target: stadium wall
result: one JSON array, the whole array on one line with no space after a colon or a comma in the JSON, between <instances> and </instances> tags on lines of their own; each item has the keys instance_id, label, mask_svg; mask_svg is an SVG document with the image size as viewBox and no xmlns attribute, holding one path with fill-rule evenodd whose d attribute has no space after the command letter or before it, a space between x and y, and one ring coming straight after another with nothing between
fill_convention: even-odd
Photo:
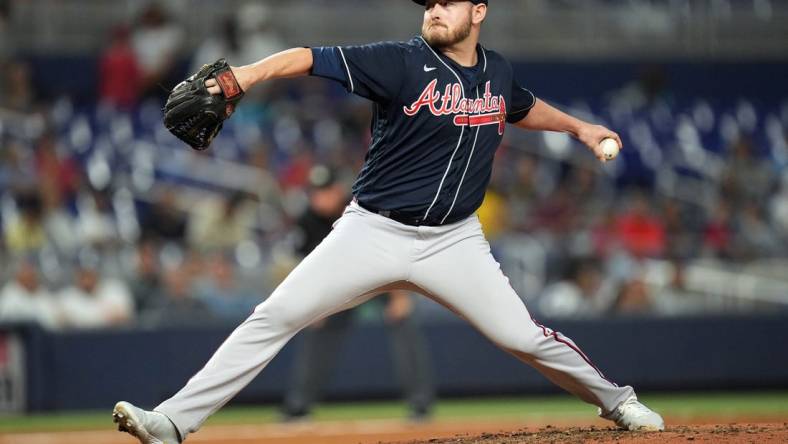
<instances>
[{"instance_id":1,"label":"stadium wall","mask_svg":"<svg viewBox=\"0 0 788 444\"><path fill-rule=\"evenodd\" d=\"M782 341L788 336L788 316L751 318L739 317L656 319L640 318L613 319L604 322L582 321L544 322L573 339L613 382L633 385L640 390L655 390L783 388L788 386L788 354ZM189 377L200 368L229 333L229 328L158 331L106 331L51 334L34 328L6 326L5 333L19 335L24 343L27 410L32 412L108 408L118 399L127 399L144 406L153 406L178 390ZM559 391L536 372L495 347L468 325L456 322L425 325L439 396L506 395L551 392ZM327 395L331 399L365 399L397 396L399 390L388 352L385 327L376 325L365 325L353 330L342 348ZM288 384L291 362L298 343L297 339L286 346L266 370L241 392L234 402L245 403L279 402Z\"/></svg>"}]
</instances>

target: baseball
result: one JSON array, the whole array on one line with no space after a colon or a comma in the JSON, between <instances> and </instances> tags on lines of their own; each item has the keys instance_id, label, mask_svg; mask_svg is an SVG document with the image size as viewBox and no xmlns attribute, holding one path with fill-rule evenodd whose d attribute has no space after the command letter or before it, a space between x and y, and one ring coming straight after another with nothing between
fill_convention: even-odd
<instances>
[{"instance_id":1,"label":"baseball","mask_svg":"<svg viewBox=\"0 0 788 444\"><path fill-rule=\"evenodd\" d=\"M605 159L610 160L614 159L618 155L619 151L619 146L617 141L611 138L604 138L600 143L601 148Z\"/></svg>"}]
</instances>

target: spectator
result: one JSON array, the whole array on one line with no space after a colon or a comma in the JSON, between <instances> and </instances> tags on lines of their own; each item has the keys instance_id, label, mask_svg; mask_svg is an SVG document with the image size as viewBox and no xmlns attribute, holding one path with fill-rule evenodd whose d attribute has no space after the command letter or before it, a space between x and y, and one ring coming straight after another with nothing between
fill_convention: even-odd
<instances>
[{"instance_id":1,"label":"spectator","mask_svg":"<svg viewBox=\"0 0 788 444\"><path fill-rule=\"evenodd\" d=\"M303 149L289 157L288 161L281 169L279 176L280 185L284 192L292 191L293 188L303 189L307 184L309 179L309 174L315 164L314 154L310 150Z\"/></svg>"},{"instance_id":2,"label":"spectator","mask_svg":"<svg viewBox=\"0 0 788 444\"><path fill-rule=\"evenodd\" d=\"M612 206L606 209L602 209L595 217L596 220L589 221L593 224L590 229L590 234L592 246L592 250L596 256L607 258L619 251L621 247L615 231L615 224L616 218L615 207Z\"/></svg>"},{"instance_id":3,"label":"spectator","mask_svg":"<svg viewBox=\"0 0 788 444\"><path fill-rule=\"evenodd\" d=\"M4 228L4 234L6 246L11 253L17 255L22 255L37 251L45 245L47 240L43 223L42 202L37 190L26 190L19 193L16 198L17 216L14 220L6 221Z\"/></svg>"},{"instance_id":4,"label":"spectator","mask_svg":"<svg viewBox=\"0 0 788 444\"><path fill-rule=\"evenodd\" d=\"M138 22L132 33L131 43L142 74L142 93L147 96L151 95L155 96L161 94L157 85L165 81L169 77L177 59L177 54L182 42L184 34L182 28L171 20L162 6L155 2L151 2L143 9Z\"/></svg>"},{"instance_id":5,"label":"spectator","mask_svg":"<svg viewBox=\"0 0 788 444\"><path fill-rule=\"evenodd\" d=\"M60 253L69 254L74 252L78 242L72 217L66 210L62 200L65 193L55 177L47 176L39 179L34 167L32 151L22 144L13 143L9 146L0 162L0 189L21 189L18 194L16 215L10 212L3 215L7 217L5 235L12 252L21 253L37 250L45 245L50 245ZM43 169L49 174L57 174L58 167ZM64 169L69 171L71 166ZM29 243L26 247L23 243Z\"/></svg>"},{"instance_id":6,"label":"spectator","mask_svg":"<svg viewBox=\"0 0 788 444\"><path fill-rule=\"evenodd\" d=\"M735 256L735 250L733 242L733 232L731 212L729 204L721 199L714 209L710 219L705 225L703 229L703 255L723 259L733 259Z\"/></svg>"},{"instance_id":7,"label":"spectator","mask_svg":"<svg viewBox=\"0 0 788 444\"><path fill-rule=\"evenodd\" d=\"M642 278L642 276L638 276L624 284L620 291L614 307L615 312L622 315L641 315L649 313L653 310L652 301L649 295L648 287Z\"/></svg>"},{"instance_id":8,"label":"spectator","mask_svg":"<svg viewBox=\"0 0 788 444\"><path fill-rule=\"evenodd\" d=\"M504 234L509 227L508 224L509 219L508 214L508 209L505 197L493 187L490 187L485 194L484 200L481 206L477 211L478 216L484 232L489 242L494 244L497 239Z\"/></svg>"},{"instance_id":9,"label":"spectator","mask_svg":"<svg viewBox=\"0 0 788 444\"><path fill-rule=\"evenodd\" d=\"M668 198L663 203L661 207L665 228L667 245L667 249L666 253L675 257L688 257L694 254L698 246L698 238L697 234L701 228L697 222L698 217L693 217L693 213L687 207L677 200Z\"/></svg>"},{"instance_id":10,"label":"spectator","mask_svg":"<svg viewBox=\"0 0 788 444\"><path fill-rule=\"evenodd\" d=\"M704 306L704 301L688 290L686 286L686 265L682 262L678 260L673 260L670 268L671 278L669 284L650 295L651 303L655 313L667 316L675 316L701 313L709 308Z\"/></svg>"},{"instance_id":11,"label":"spectator","mask_svg":"<svg viewBox=\"0 0 788 444\"><path fill-rule=\"evenodd\" d=\"M80 194L77 204L79 234L84 244L90 248L99 249L116 245L119 241L119 228L113 208L109 190L99 190L91 188Z\"/></svg>"},{"instance_id":12,"label":"spectator","mask_svg":"<svg viewBox=\"0 0 788 444\"><path fill-rule=\"evenodd\" d=\"M24 188L31 188L36 184L35 173L30 149L24 144L16 142L9 142L0 149L0 190L10 190Z\"/></svg>"},{"instance_id":13,"label":"spectator","mask_svg":"<svg viewBox=\"0 0 788 444\"><path fill-rule=\"evenodd\" d=\"M660 100L669 100L671 96L671 92L669 82L669 77L664 67L656 64L648 64L639 67L637 78L626 84L621 88L611 93L610 101L612 108L641 109Z\"/></svg>"},{"instance_id":14,"label":"spectator","mask_svg":"<svg viewBox=\"0 0 788 444\"><path fill-rule=\"evenodd\" d=\"M217 321L215 317L203 302L193 297L191 292L192 282L188 270L183 267L176 267L164 273L164 287L161 294L146 308L142 316L142 323L147 326L158 327L176 327L205 325Z\"/></svg>"},{"instance_id":15,"label":"spectator","mask_svg":"<svg viewBox=\"0 0 788 444\"><path fill-rule=\"evenodd\" d=\"M241 60L245 63L250 63L281 51L288 47L281 37L276 27L276 23L270 8L260 2L248 2L238 9L237 16L238 27L242 36L241 47Z\"/></svg>"},{"instance_id":16,"label":"spectator","mask_svg":"<svg viewBox=\"0 0 788 444\"><path fill-rule=\"evenodd\" d=\"M195 282L205 277L207 271L206 258L202 251L194 249L186 250L185 255L181 264L180 267L184 272L190 282Z\"/></svg>"},{"instance_id":17,"label":"spectator","mask_svg":"<svg viewBox=\"0 0 788 444\"><path fill-rule=\"evenodd\" d=\"M775 228L776 232L782 240L784 247L788 245L788 169L782 173L781 185L779 189L770 200L769 207L771 222Z\"/></svg>"},{"instance_id":18,"label":"spectator","mask_svg":"<svg viewBox=\"0 0 788 444\"><path fill-rule=\"evenodd\" d=\"M600 291L604 289L603 284L603 275L595 262L589 259L575 259L570 262L564 279L547 287L537 301L536 308L542 315L552 318L582 318L599 316L605 309L601 305Z\"/></svg>"},{"instance_id":19,"label":"spectator","mask_svg":"<svg viewBox=\"0 0 788 444\"><path fill-rule=\"evenodd\" d=\"M137 248L135 271L132 277L128 280L131 293L133 297L137 313L140 314L149 310L160 304L164 293L161 272L161 265L158 258L158 249L156 243L149 241L140 243Z\"/></svg>"},{"instance_id":20,"label":"spectator","mask_svg":"<svg viewBox=\"0 0 788 444\"><path fill-rule=\"evenodd\" d=\"M605 211L612 206L611 201L614 194L608 181L601 180L601 176L597 173L595 169L576 166L571 166L566 173L565 181L571 201L575 203L575 208L573 212L568 235L564 241L569 257L580 257L594 254L595 248L595 241L600 240L594 236L599 233L595 231L601 218L605 217Z\"/></svg>"},{"instance_id":21,"label":"spectator","mask_svg":"<svg viewBox=\"0 0 788 444\"><path fill-rule=\"evenodd\" d=\"M190 244L194 247L210 250L226 250L234 247L243 240L253 238L252 228L255 220L255 204L245 192L235 192L229 197L220 196L216 199L204 199L190 216L188 228Z\"/></svg>"},{"instance_id":22,"label":"spectator","mask_svg":"<svg viewBox=\"0 0 788 444\"><path fill-rule=\"evenodd\" d=\"M214 316L228 322L236 322L249 316L256 305L262 301L261 296L246 288L240 284L235 272L234 265L227 255L218 252L212 256L208 266L209 276L197 285L196 292L196 297L204 303Z\"/></svg>"},{"instance_id":23,"label":"spectator","mask_svg":"<svg viewBox=\"0 0 788 444\"><path fill-rule=\"evenodd\" d=\"M177 206L178 197L174 189L167 188L160 193L153 204L148 210L146 215L142 217L143 223L141 224L142 232L142 238L148 240L155 240L163 242L173 242L177 244L183 244L185 239L187 222L184 214Z\"/></svg>"},{"instance_id":24,"label":"spectator","mask_svg":"<svg viewBox=\"0 0 788 444\"><path fill-rule=\"evenodd\" d=\"M191 72L197 72L203 64L211 63L222 57L227 58L228 62L236 66L250 64L268 56L287 49L285 44L274 27L274 22L271 11L268 7L257 2L249 2L238 9L235 16L228 16L221 23L219 31L208 37L200 44L195 53L192 62Z\"/></svg>"},{"instance_id":25,"label":"spectator","mask_svg":"<svg viewBox=\"0 0 788 444\"><path fill-rule=\"evenodd\" d=\"M545 185L540 182L540 178L545 175L542 170L543 166L535 156L521 154L514 151L508 151L509 155L515 157L505 163L500 164L500 167L511 167L513 177L508 181L510 189L508 193L512 198L514 205L523 207L520 211L519 215L516 219L519 223L523 223L530 215L531 211L531 207L540 197L540 193L544 191Z\"/></svg>"},{"instance_id":26,"label":"spectator","mask_svg":"<svg viewBox=\"0 0 788 444\"><path fill-rule=\"evenodd\" d=\"M40 187L43 206L44 216L44 225L48 242L55 248L57 252L64 256L70 257L76 254L81 245L81 240L78 234L78 226L72 214L62 201L62 193L52 187Z\"/></svg>"},{"instance_id":27,"label":"spectator","mask_svg":"<svg viewBox=\"0 0 788 444\"><path fill-rule=\"evenodd\" d=\"M101 56L99 64L99 96L102 101L120 108L131 108L138 101L142 80L142 73L130 41L130 30L125 26L116 26L112 33L110 45Z\"/></svg>"},{"instance_id":28,"label":"spectator","mask_svg":"<svg viewBox=\"0 0 788 444\"><path fill-rule=\"evenodd\" d=\"M737 213L736 228L736 246L738 258L746 260L754 260L760 258L772 256L780 251L781 247L776 241L777 237L771 227L766 221L762 207L758 204L753 202L749 202Z\"/></svg>"},{"instance_id":29,"label":"spectator","mask_svg":"<svg viewBox=\"0 0 788 444\"><path fill-rule=\"evenodd\" d=\"M35 98L29 66L21 62L11 61L5 68L4 76L0 76L0 93L0 108L5 108L13 111L24 112L31 112L35 103Z\"/></svg>"},{"instance_id":30,"label":"spectator","mask_svg":"<svg viewBox=\"0 0 788 444\"><path fill-rule=\"evenodd\" d=\"M572 166L566 174L566 180L569 194L576 203L578 210L576 214L576 220L573 224L574 227L587 225L587 220L595 214L599 213L605 208L610 206L610 199L613 193L608 183L600 179L597 170L591 168Z\"/></svg>"},{"instance_id":31,"label":"spectator","mask_svg":"<svg viewBox=\"0 0 788 444\"><path fill-rule=\"evenodd\" d=\"M33 323L48 329L58 329L61 325L62 321L58 306L52 294L44 287L39 282L38 270L31 260L21 260L15 267L13 279L4 285L0 291L0 322L7 323L13 322L28 323Z\"/></svg>"},{"instance_id":32,"label":"spectator","mask_svg":"<svg viewBox=\"0 0 788 444\"><path fill-rule=\"evenodd\" d=\"M756 157L752 143L749 139L742 138L737 141L731 149L730 159L726 163L727 167L723 174L723 181L721 185L721 191L728 201L736 208L750 201L759 201L765 198L772 185L774 176L768 161Z\"/></svg>"},{"instance_id":33,"label":"spectator","mask_svg":"<svg viewBox=\"0 0 788 444\"><path fill-rule=\"evenodd\" d=\"M65 322L68 327L80 329L109 327L129 324L134 318L134 309L133 298L128 288L124 282L107 277L103 277L99 274L97 258L91 258L82 259L75 273L75 281L73 285L62 290L60 298L65 318Z\"/></svg>"},{"instance_id":34,"label":"spectator","mask_svg":"<svg viewBox=\"0 0 788 444\"><path fill-rule=\"evenodd\" d=\"M272 169L269 163L270 150L270 146L266 144L259 144L248 153L248 157L246 161L248 165L257 169L257 179L254 186L255 192L255 197L259 199L257 212L260 217L260 224L263 231L268 232L274 231L279 228L284 222L284 212L282 198L283 197L277 181L272 173Z\"/></svg>"},{"instance_id":35,"label":"spectator","mask_svg":"<svg viewBox=\"0 0 788 444\"><path fill-rule=\"evenodd\" d=\"M81 172L77 160L59 150L59 141L56 134L47 131L37 142L35 152L35 160L36 176L40 187L47 193L57 194L57 201L69 205L73 202L80 184Z\"/></svg>"},{"instance_id":36,"label":"spectator","mask_svg":"<svg viewBox=\"0 0 788 444\"><path fill-rule=\"evenodd\" d=\"M663 221L654 212L646 195L641 192L636 192L632 196L627 209L616 218L615 225L616 234L623 248L630 254L637 258L648 257L658 257L664 254L666 245L666 235Z\"/></svg>"},{"instance_id":37,"label":"spectator","mask_svg":"<svg viewBox=\"0 0 788 444\"><path fill-rule=\"evenodd\" d=\"M543 234L547 235L546 239L559 243L565 241L568 234L573 227L575 216L578 210L577 203L579 202L574 201L570 192L569 183L563 180L550 194L542 199L534 210L533 223L535 224L534 228L538 230Z\"/></svg>"},{"instance_id":38,"label":"spectator","mask_svg":"<svg viewBox=\"0 0 788 444\"><path fill-rule=\"evenodd\" d=\"M191 65L190 72L196 72L200 70L203 65L212 63L220 58L226 58L229 63L235 66L241 66L257 61L242 61L240 56L241 44L245 37L241 37L237 22L234 17L226 17L221 23L219 31L210 35L199 45L194 54ZM265 56L259 55L257 60Z\"/></svg>"}]
</instances>

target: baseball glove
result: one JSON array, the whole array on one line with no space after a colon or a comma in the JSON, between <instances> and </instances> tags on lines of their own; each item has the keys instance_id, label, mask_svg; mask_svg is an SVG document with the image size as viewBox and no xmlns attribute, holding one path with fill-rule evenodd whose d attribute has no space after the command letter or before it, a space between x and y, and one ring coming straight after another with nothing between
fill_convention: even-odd
<instances>
[{"instance_id":1,"label":"baseball glove","mask_svg":"<svg viewBox=\"0 0 788 444\"><path fill-rule=\"evenodd\" d=\"M212 64L205 65L196 73L176 86L169 96L164 109L164 125L171 133L197 150L205 150L222 128L223 121L230 117L244 94L226 60L221 59ZM204 81L215 78L222 94L213 95L208 91Z\"/></svg>"}]
</instances>

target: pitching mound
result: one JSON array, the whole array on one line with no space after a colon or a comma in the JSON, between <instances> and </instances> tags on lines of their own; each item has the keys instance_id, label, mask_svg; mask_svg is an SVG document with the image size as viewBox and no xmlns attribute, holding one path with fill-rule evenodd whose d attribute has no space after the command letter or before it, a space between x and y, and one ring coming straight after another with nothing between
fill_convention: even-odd
<instances>
[{"instance_id":1,"label":"pitching mound","mask_svg":"<svg viewBox=\"0 0 788 444\"><path fill-rule=\"evenodd\" d=\"M621 431L613 428L588 427L557 428L548 426L535 430L526 430L493 434L489 433L473 436L458 436L450 438L415 441L408 441L407 444L496 444L547 443L551 444L576 443L649 443L660 444L698 442L715 443L788 443L788 423L744 424L678 426L668 427L667 431L656 433L637 433Z\"/></svg>"},{"instance_id":2,"label":"pitching mound","mask_svg":"<svg viewBox=\"0 0 788 444\"><path fill-rule=\"evenodd\" d=\"M397 421L359 421L297 424L218 425L207 427L189 438L187 442L195 444L428 444L519 444L523 443L548 444L616 443L621 444L638 443L659 444L682 443L755 443L788 443L788 423L771 421L766 423L750 422L745 421L736 424L718 425L706 423L670 426L667 431L658 433L635 433L616 430L601 421L584 425L556 423L559 425L530 424L525 428L523 422L457 421L439 421L416 425ZM38 432L0 434L0 444L137 444L137 439L112 430L109 426L100 430L84 431ZM670 425L681 421L669 421Z\"/></svg>"}]
</instances>

